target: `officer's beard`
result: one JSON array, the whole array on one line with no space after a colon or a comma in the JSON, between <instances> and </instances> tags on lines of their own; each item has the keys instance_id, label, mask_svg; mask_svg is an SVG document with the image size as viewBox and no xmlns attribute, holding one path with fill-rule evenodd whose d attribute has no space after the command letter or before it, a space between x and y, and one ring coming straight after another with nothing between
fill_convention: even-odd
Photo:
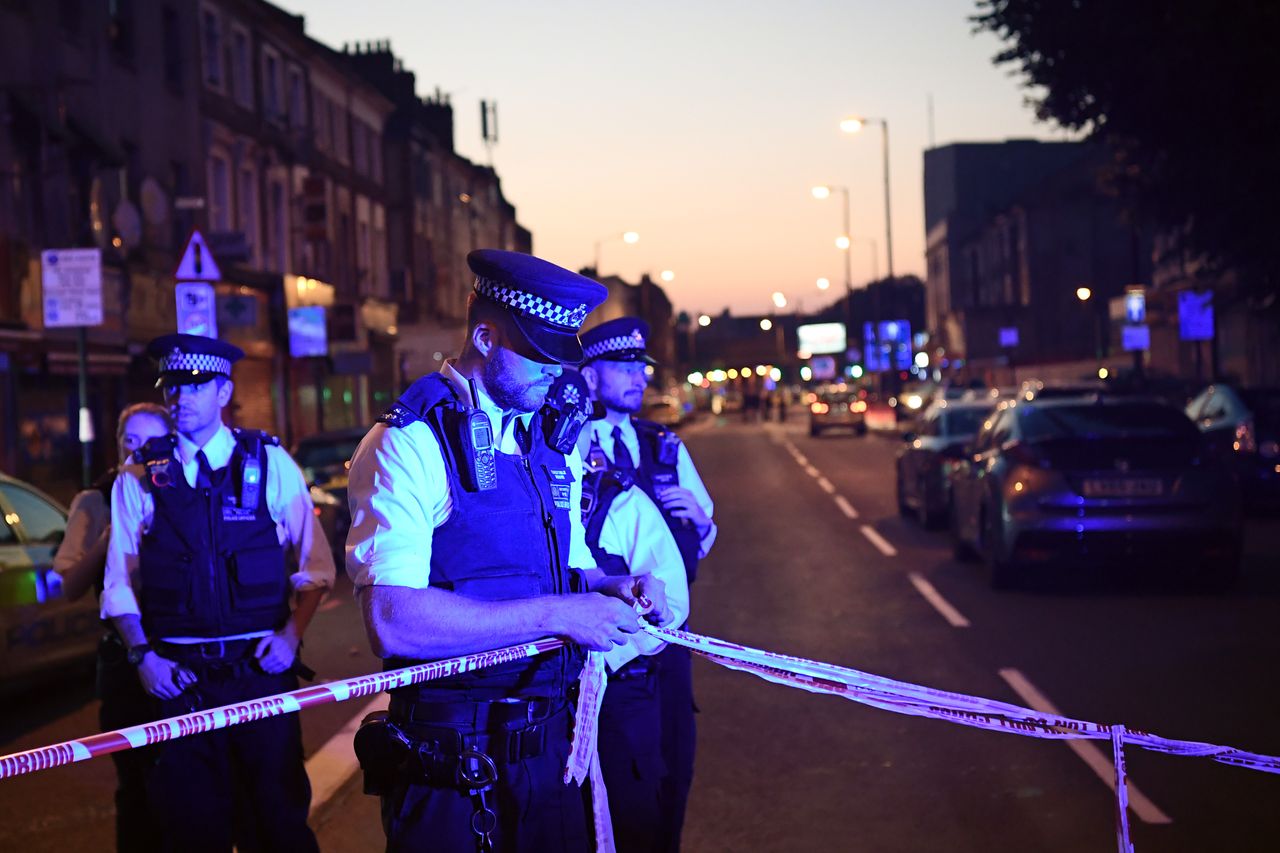
<instances>
[{"instance_id":1,"label":"officer's beard","mask_svg":"<svg viewBox=\"0 0 1280 853\"><path fill-rule=\"evenodd\" d=\"M524 412L534 412L543 405L553 377L542 375L533 383L521 382L513 378L513 363L520 357L505 348L501 348L483 362L482 377L486 392L500 409Z\"/></svg>"}]
</instances>

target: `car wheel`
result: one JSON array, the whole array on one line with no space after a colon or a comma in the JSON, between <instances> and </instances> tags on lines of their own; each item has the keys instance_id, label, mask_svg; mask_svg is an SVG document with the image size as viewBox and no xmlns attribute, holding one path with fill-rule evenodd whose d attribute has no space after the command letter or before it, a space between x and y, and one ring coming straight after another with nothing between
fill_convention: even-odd
<instances>
[{"instance_id":1,"label":"car wheel","mask_svg":"<svg viewBox=\"0 0 1280 853\"><path fill-rule=\"evenodd\" d=\"M857 436L864 437L867 435L867 427L864 421L856 426L855 431Z\"/></svg>"},{"instance_id":2,"label":"car wheel","mask_svg":"<svg viewBox=\"0 0 1280 853\"><path fill-rule=\"evenodd\" d=\"M896 496L898 511L901 516L905 517L909 517L913 512L910 506L905 502L903 479L900 466L897 466L896 473Z\"/></svg>"},{"instance_id":3,"label":"car wheel","mask_svg":"<svg viewBox=\"0 0 1280 853\"><path fill-rule=\"evenodd\" d=\"M960 526L955 504L952 503L949 514L949 524L951 536L953 557L959 562L969 563L976 561L978 554L962 537L960 530Z\"/></svg>"},{"instance_id":4,"label":"car wheel","mask_svg":"<svg viewBox=\"0 0 1280 853\"><path fill-rule=\"evenodd\" d=\"M809 428L809 437L819 437L821 430L815 425L811 424Z\"/></svg>"},{"instance_id":5,"label":"car wheel","mask_svg":"<svg viewBox=\"0 0 1280 853\"><path fill-rule=\"evenodd\" d=\"M932 511L928 487L926 483L921 482L918 489L919 499L919 505L916 511L918 521L921 527L926 530L936 529L940 521L938 514Z\"/></svg>"},{"instance_id":6,"label":"car wheel","mask_svg":"<svg viewBox=\"0 0 1280 853\"><path fill-rule=\"evenodd\" d=\"M998 526L1000 515L997 510L984 510L980 521L981 555L986 571L988 580L992 589L1002 590L1011 588L1014 584L1016 568L1011 561L1001 555L1002 539Z\"/></svg>"}]
</instances>

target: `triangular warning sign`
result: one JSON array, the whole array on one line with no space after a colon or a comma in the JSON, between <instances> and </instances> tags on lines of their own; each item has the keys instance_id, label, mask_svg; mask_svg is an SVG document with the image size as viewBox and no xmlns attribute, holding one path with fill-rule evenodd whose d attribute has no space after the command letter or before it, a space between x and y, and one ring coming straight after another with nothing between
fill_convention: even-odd
<instances>
[{"instance_id":1,"label":"triangular warning sign","mask_svg":"<svg viewBox=\"0 0 1280 853\"><path fill-rule=\"evenodd\" d=\"M175 273L175 278L179 280L216 281L221 279L220 270L201 233L197 230L193 230Z\"/></svg>"}]
</instances>

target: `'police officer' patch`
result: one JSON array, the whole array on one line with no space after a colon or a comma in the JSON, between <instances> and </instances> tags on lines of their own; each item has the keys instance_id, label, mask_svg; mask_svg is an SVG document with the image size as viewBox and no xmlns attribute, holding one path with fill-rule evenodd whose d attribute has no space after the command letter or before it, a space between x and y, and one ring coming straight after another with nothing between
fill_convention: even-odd
<instances>
[{"instance_id":1,"label":"'police officer' patch","mask_svg":"<svg viewBox=\"0 0 1280 853\"><path fill-rule=\"evenodd\" d=\"M254 521L256 517L256 512L254 508L242 508L234 506L223 506L222 511L222 520L225 522L250 521Z\"/></svg>"},{"instance_id":2,"label":"'police officer' patch","mask_svg":"<svg viewBox=\"0 0 1280 853\"><path fill-rule=\"evenodd\" d=\"M550 488L553 500L557 509L567 510L571 509L571 485L573 481L572 473L566 468L546 468L550 483Z\"/></svg>"}]
</instances>

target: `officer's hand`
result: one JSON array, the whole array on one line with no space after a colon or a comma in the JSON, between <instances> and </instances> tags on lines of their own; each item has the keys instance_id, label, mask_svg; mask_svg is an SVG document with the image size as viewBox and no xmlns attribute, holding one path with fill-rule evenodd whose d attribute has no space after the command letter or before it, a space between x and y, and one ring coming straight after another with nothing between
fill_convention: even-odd
<instances>
[{"instance_id":1,"label":"officer's hand","mask_svg":"<svg viewBox=\"0 0 1280 853\"><path fill-rule=\"evenodd\" d=\"M559 614L562 629L559 633L589 650L604 651L626 642L628 634L636 633L640 627L638 618L632 607L620 599L593 592L585 594L565 596L560 599L561 610Z\"/></svg>"},{"instance_id":2,"label":"officer's hand","mask_svg":"<svg viewBox=\"0 0 1280 853\"><path fill-rule=\"evenodd\" d=\"M670 486L657 492L658 499L663 508L676 518L688 518L699 531L704 531L711 525L711 519L703 510L690 490L679 486Z\"/></svg>"},{"instance_id":3,"label":"officer's hand","mask_svg":"<svg viewBox=\"0 0 1280 853\"><path fill-rule=\"evenodd\" d=\"M261 639L256 648L255 654L263 671L270 674L280 673L292 667L300 641L293 629L291 622L278 631Z\"/></svg>"},{"instance_id":4,"label":"officer's hand","mask_svg":"<svg viewBox=\"0 0 1280 853\"><path fill-rule=\"evenodd\" d=\"M635 576L607 576L594 587L594 591L619 599L635 607L639 605L638 613L649 621L659 625L669 618L664 583L659 579L649 574Z\"/></svg>"},{"instance_id":5,"label":"officer's hand","mask_svg":"<svg viewBox=\"0 0 1280 853\"><path fill-rule=\"evenodd\" d=\"M172 699L178 697L188 685L195 682L194 675L173 661L162 657L154 652L148 652L137 668L140 679L144 688L149 694L162 699Z\"/></svg>"}]
</instances>

